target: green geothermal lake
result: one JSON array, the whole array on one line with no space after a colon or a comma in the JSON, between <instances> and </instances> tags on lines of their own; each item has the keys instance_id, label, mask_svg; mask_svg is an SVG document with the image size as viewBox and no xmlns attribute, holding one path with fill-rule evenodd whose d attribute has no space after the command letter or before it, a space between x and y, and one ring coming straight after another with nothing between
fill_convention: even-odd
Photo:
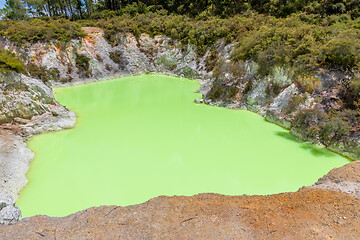
<instances>
[{"instance_id":1,"label":"green geothermal lake","mask_svg":"<svg viewBox=\"0 0 360 240\"><path fill-rule=\"evenodd\" d=\"M30 149L36 153L28 175L29 183L22 191L17 203L25 217L41 214L52 216L64 216L89 207L104 205L118 205L123 206L141 203L159 195L191 195L207 192L232 195L251 194L269 194L298 190L301 186L313 184L331 169L349 163L347 159L322 148L305 143L298 143L286 130L267 122L260 116L252 112L195 104L194 99L202 96L194 92L200 87L196 81L160 75L142 75L77 86L55 89L56 97L59 102L78 114L77 124L74 129L37 135L28 142Z\"/></svg>"}]
</instances>

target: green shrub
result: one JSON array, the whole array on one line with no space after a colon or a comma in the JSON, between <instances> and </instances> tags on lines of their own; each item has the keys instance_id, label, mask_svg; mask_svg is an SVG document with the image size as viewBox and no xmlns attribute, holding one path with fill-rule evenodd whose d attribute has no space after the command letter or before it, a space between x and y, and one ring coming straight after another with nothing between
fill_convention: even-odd
<instances>
[{"instance_id":1,"label":"green shrub","mask_svg":"<svg viewBox=\"0 0 360 240\"><path fill-rule=\"evenodd\" d=\"M26 69L29 75L33 77L41 80L45 82L49 80L49 76L45 67L36 65L37 64L31 63L26 66Z\"/></svg>"},{"instance_id":2,"label":"green shrub","mask_svg":"<svg viewBox=\"0 0 360 240\"><path fill-rule=\"evenodd\" d=\"M336 68L340 67L341 68L350 70L355 68L359 68L360 54L360 41L358 36L351 35L346 35L343 33L337 37L329 41L324 47L322 51L322 55L320 56L321 60L325 62L331 66Z\"/></svg>"},{"instance_id":3,"label":"green shrub","mask_svg":"<svg viewBox=\"0 0 360 240\"><path fill-rule=\"evenodd\" d=\"M197 77L197 73L191 68L186 66L186 68L185 66L181 72L185 78L193 79Z\"/></svg>"},{"instance_id":4,"label":"green shrub","mask_svg":"<svg viewBox=\"0 0 360 240\"><path fill-rule=\"evenodd\" d=\"M36 18L37 19L32 19L16 21L3 21L5 20L0 21L0 35L8 37L11 41L19 45L22 45L28 42L33 43L40 41L44 41L57 40L65 42L75 38L84 37L84 34L82 30L80 25L76 22L72 22L63 18L55 20L51 19L44 20Z\"/></svg>"},{"instance_id":5,"label":"green shrub","mask_svg":"<svg viewBox=\"0 0 360 240\"><path fill-rule=\"evenodd\" d=\"M351 107L355 107L359 112L360 114L360 75L358 74L356 74L349 84L349 93L347 96L347 101L350 106Z\"/></svg>"},{"instance_id":6,"label":"green shrub","mask_svg":"<svg viewBox=\"0 0 360 240\"><path fill-rule=\"evenodd\" d=\"M238 92L239 94L239 89L235 86L229 86L227 90L226 99L231 99L235 97Z\"/></svg>"},{"instance_id":7,"label":"green shrub","mask_svg":"<svg viewBox=\"0 0 360 240\"><path fill-rule=\"evenodd\" d=\"M285 111L288 115L289 114L297 110L299 106L299 105L304 104L308 96L308 94L295 94L290 100L288 104L285 109Z\"/></svg>"},{"instance_id":8,"label":"green shrub","mask_svg":"<svg viewBox=\"0 0 360 240\"><path fill-rule=\"evenodd\" d=\"M327 120L323 125L319 135L321 142L327 147L333 144L337 143L341 140L347 135L348 135L351 129L351 128L347 121L343 120L338 114L333 115L335 116L330 116Z\"/></svg>"},{"instance_id":9,"label":"green shrub","mask_svg":"<svg viewBox=\"0 0 360 240\"><path fill-rule=\"evenodd\" d=\"M210 90L207 94L207 98L210 99L215 100L219 100L221 97L224 91L224 87L220 86L213 85Z\"/></svg>"},{"instance_id":10,"label":"green shrub","mask_svg":"<svg viewBox=\"0 0 360 240\"><path fill-rule=\"evenodd\" d=\"M274 96L278 95L281 91L282 89L279 83L275 82L272 82L268 84L265 91L267 95Z\"/></svg>"},{"instance_id":11,"label":"green shrub","mask_svg":"<svg viewBox=\"0 0 360 240\"><path fill-rule=\"evenodd\" d=\"M120 64L122 60L121 58L121 54L117 51L113 52L110 52L109 55L112 60L113 61L118 64Z\"/></svg>"},{"instance_id":12,"label":"green shrub","mask_svg":"<svg viewBox=\"0 0 360 240\"><path fill-rule=\"evenodd\" d=\"M210 50L210 54L208 56L205 60L206 66L207 71L211 71L215 66L216 63L218 59L218 51L215 46L212 46Z\"/></svg>"},{"instance_id":13,"label":"green shrub","mask_svg":"<svg viewBox=\"0 0 360 240\"><path fill-rule=\"evenodd\" d=\"M252 90L253 86L253 83L251 79L247 82L247 83L243 91L243 93L244 95L248 93L248 92Z\"/></svg>"},{"instance_id":14,"label":"green shrub","mask_svg":"<svg viewBox=\"0 0 360 240\"><path fill-rule=\"evenodd\" d=\"M86 56L82 54L76 54L76 56L75 63L77 68L81 71L87 71L89 68L89 64L90 58L89 58Z\"/></svg>"},{"instance_id":15,"label":"green shrub","mask_svg":"<svg viewBox=\"0 0 360 240\"><path fill-rule=\"evenodd\" d=\"M3 71L8 71L23 72L24 68L24 64L23 63L16 55L16 54L10 51L6 50L0 50L0 70Z\"/></svg>"},{"instance_id":16,"label":"green shrub","mask_svg":"<svg viewBox=\"0 0 360 240\"><path fill-rule=\"evenodd\" d=\"M292 127L296 127L297 129L301 130L305 138L310 139L316 139L327 147L331 145L335 145L340 143L341 140L343 144L348 144L345 139L350 134L352 127L353 127L359 124L359 114L355 111L333 111L328 114L319 110L315 109L308 109L304 110L299 110L292 124Z\"/></svg>"},{"instance_id":17,"label":"green shrub","mask_svg":"<svg viewBox=\"0 0 360 240\"><path fill-rule=\"evenodd\" d=\"M165 54L157 58L157 63L164 66L166 70L174 70L177 66L177 62L175 58L171 55Z\"/></svg>"},{"instance_id":18,"label":"green shrub","mask_svg":"<svg viewBox=\"0 0 360 240\"><path fill-rule=\"evenodd\" d=\"M304 137L308 139L318 139L321 129L326 119L327 115L323 112L317 109L306 109L298 111L292 123L292 128L295 128L302 131Z\"/></svg>"},{"instance_id":19,"label":"green shrub","mask_svg":"<svg viewBox=\"0 0 360 240\"><path fill-rule=\"evenodd\" d=\"M210 55L206 60L208 70L213 69L217 60L217 51L214 47L215 43L221 39L228 43L236 41L235 48L231 56L234 63L240 60L253 60L259 63L258 75L262 76L270 74L273 67L280 65L293 66L304 72L312 71L322 67L338 67L350 70L359 68L360 45L359 41L360 31L357 27L360 19L354 19L348 14L331 15L323 19L319 14L314 14L322 4L306 4L302 1L298 0L289 4L290 9L300 9L300 6L307 6L307 12L293 13L285 18L278 18L249 12L225 18L209 15L195 18L168 12L164 9L156 11L156 6L150 11L144 6L139 7L135 4L129 5L118 12L110 11L104 11L93 14L91 19L74 22L62 18L56 19L47 18L39 19L30 19L26 21L0 21L0 35L6 36L12 41L20 45L27 42L48 41L52 40L67 41L73 38L84 37L81 26L104 28L105 36L112 45L120 44L117 33L122 32L132 32L138 39L142 33L146 33L153 37L160 34L170 36L184 45L191 44L195 46L198 56L202 56L210 48ZM271 6L275 6L272 2L265 6L263 11L271 11ZM290 10L282 9L288 14Z\"/></svg>"},{"instance_id":20,"label":"green shrub","mask_svg":"<svg viewBox=\"0 0 360 240\"><path fill-rule=\"evenodd\" d=\"M89 70L90 65L89 60L90 62L90 58L82 54L76 54L75 64L79 71L80 76L88 78L92 76L92 72L90 68Z\"/></svg>"}]
</instances>

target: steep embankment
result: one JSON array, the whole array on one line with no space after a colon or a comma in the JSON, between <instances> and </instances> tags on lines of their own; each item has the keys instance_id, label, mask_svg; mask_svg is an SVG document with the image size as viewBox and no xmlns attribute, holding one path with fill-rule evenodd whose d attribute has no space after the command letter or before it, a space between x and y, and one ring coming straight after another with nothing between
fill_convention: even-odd
<instances>
[{"instance_id":1,"label":"steep embankment","mask_svg":"<svg viewBox=\"0 0 360 240\"><path fill-rule=\"evenodd\" d=\"M71 112L56 102L52 93L52 89L40 81L35 79L13 73L9 73L0 75L0 104L1 108L0 115L0 122L3 123L0 127L0 162L1 166L0 179L0 186L10 194L15 201L19 192L27 184L26 174L29 168L30 163L34 155L26 146L25 139L33 135L46 131L53 131L71 127L75 124L76 118L75 114Z\"/></svg>"},{"instance_id":2,"label":"steep embankment","mask_svg":"<svg viewBox=\"0 0 360 240\"><path fill-rule=\"evenodd\" d=\"M215 194L201 194L190 197L179 196L154 198L145 203L128 207L106 206L85 210L63 218L52 218L44 216L32 217L14 225L0 228L0 239L75 239L187 239L276 239L357 239L360 234L360 221L359 217L360 201L359 197L360 186L359 181L360 162L354 162L341 168L333 170L318 182L315 187L307 187L293 193L288 193L266 196L226 196ZM346 193L347 189L330 190L326 189L329 183L341 186L342 184L353 185L355 190L351 193Z\"/></svg>"}]
</instances>

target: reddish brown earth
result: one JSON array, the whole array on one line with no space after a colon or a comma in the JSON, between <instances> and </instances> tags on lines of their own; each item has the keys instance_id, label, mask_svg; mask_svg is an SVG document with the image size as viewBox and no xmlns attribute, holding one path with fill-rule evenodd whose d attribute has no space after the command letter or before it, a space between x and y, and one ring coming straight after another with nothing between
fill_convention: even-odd
<instances>
[{"instance_id":1,"label":"reddish brown earth","mask_svg":"<svg viewBox=\"0 0 360 240\"><path fill-rule=\"evenodd\" d=\"M45 216L37 216L26 219L14 225L0 227L0 239L360 239L360 199L354 194L345 193L340 190L333 190L323 189L322 185L330 181L335 184L350 183L360 187L360 162L353 162L341 168L333 170L319 181L315 187L305 187L296 192L279 194L267 196L227 196L215 194L201 194L190 197L179 196L154 198L145 203L127 207L107 206L92 208L61 218L52 218Z\"/></svg>"}]
</instances>

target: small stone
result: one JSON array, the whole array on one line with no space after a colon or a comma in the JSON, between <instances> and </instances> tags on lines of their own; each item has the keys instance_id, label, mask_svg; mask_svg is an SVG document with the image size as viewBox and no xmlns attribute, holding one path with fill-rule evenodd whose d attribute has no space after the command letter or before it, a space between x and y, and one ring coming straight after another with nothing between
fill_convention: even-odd
<instances>
[{"instance_id":1,"label":"small stone","mask_svg":"<svg viewBox=\"0 0 360 240\"><path fill-rule=\"evenodd\" d=\"M1 224L6 225L14 223L21 220L21 213L18 207L17 206L9 205L5 207L0 211L0 223L3 223Z\"/></svg>"},{"instance_id":2,"label":"small stone","mask_svg":"<svg viewBox=\"0 0 360 240\"><path fill-rule=\"evenodd\" d=\"M204 103L204 99L201 99L195 98L194 102L198 104Z\"/></svg>"}]
</instances>

